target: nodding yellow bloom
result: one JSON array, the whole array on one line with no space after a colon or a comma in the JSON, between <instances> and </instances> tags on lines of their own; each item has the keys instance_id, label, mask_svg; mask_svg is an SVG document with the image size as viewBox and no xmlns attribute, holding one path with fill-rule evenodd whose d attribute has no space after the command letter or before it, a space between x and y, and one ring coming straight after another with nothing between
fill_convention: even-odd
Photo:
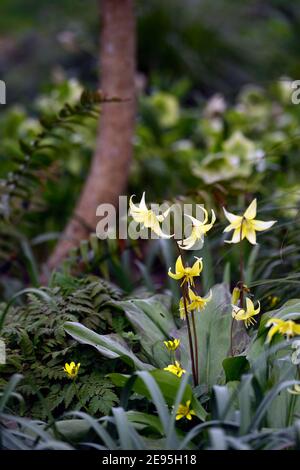
<instances>
[{"instance_id":1,"label":"nodding yellow bloom","mask_svg":"<svg viewBox=\"0 0 300 470\"><path fill-rule=\"evenodd\" d=\"M232 240L225 242L227 243L237 243L246 238L251 244L256 245L256 231L263 231L268 229L273 226L276 221L270 221L266 222L255 219L257 210L257 203L256 199L254 199L241 217L233 214L229 212L224 208L223 209L226 217L230 223L224 230L224 232L229 232L234 229Z\"/></svg>"},{"instance_id":2,"label":"nodding yellow bloom","mask_svg":"<svg viewBox=\"0 0 300 470\"><path fill-rule=\"evenodd\" d=\"M178 280L183 279L181 285L181 286L186 282L193 286L194 286L194 279L192 278L199 276L203 268L202 258L198 258L196 257L195 256L196 260L192 267L184 267L181 256L180 255L177 259L175 266L175 273L171 273L171 268L169 268L168 275L172 278L176 280Z\"/></svg>"},{"instance_id":3,"label":"nodding yellow bloom","mask_svg":"<svg viewBox=\"0 0 300 470\"><path fill-rule=\"evenodd\" d=\"M163 369L172 373L178 377L180 378L180 377L187 371L183 369L178 361L175 361L175 364L168 365L168 366Z\"/></svg>"},{"instance_id":4,"label":"nodding yellow bloom","mask_svg":"<svg viewBox=\"0 0 300 470\"><path fill-rule=\"evenodd\" d=\"M204 309L205 309L207 303L211 300L212 296L212 292L210 291L208 295L209 296L203 297L199 296L194 293L192 289L189 288L189 294L188 292L190 303L187 304L186 308L188 313L194 311L200 311ZM184 302L183 298L181 298L179 306L180 318L184 320L186 318L186 314L184 306Z\"/></svg>"},{"instance_id":5,"label":"nodding yellow bloom","mask_svg":"<svg viewBox=\"0 0 300 470\"><path fill-rule=\"evenodd\" d=\"M258 314L259 314L260 310L260 302L258 302L258 307L256 310L252 301L248 298L246 298L246 310L242 309L235 305L232 305L233 310L232 311L232 316L235 320L240 321L244 321L246 327L248 327L252 324L256 323L256 321L253 317Z\"/></svg>"},{"instance_id":6,"label":"nodding yellow bloom","mask_svg":"<svg viewBox=\"0 0 300 470\"><path fill-rule=\"evenodd\" d=\"M173 340L165 341L164 342L164 343L166 347L169 351L174 351L179 347L180 343L180 339L174 338Z\"/></svg>"},{"instance_id":7,"label":"nodding yellow bloom","mask_svg":"<svg viewBox=\"0 0 300 470\"><path fill-rule=\"evenodd\" d=\"M234 305L236 305L238 302L240 298L240 289L237 287L236 286L233 290L231 299L231 303Z\"/></svg>"},{"instance_id":8,"label":"nodding yellow bloom","mask_svg":"<svg viewBox=\"0 0 300 470\"><path fill-rule=\"evenodd\" d=\"M64 371L70 379L74 379L77 377L80 366L80 364L79 362L76 366L75 362L71 362L70 364L66 363L65 362Z\"/></svg>"},{"instance_id":9,"label":"nodding yellow bloom","mask_svg":"<svg viewBox=\"0 0 300 470\"><path fill-rule=\"evenodd\" d=\"M188 310L191 311L197 310L198 311L203 310L206 306L206 304L210 301L212 297L212 294L211 289L206 297L202 297L198 295L195 294L192 290L193 289L189 289L189 294L190 303L188 306Z\"/></svg>"},{"instance_id":10,"label":"nodding yellow bloom","mask_svg":"<svg viewBox=\"0 0 300 470\"><path fill-rule=\"evenodd\" d=\"M288 388L288 392L291 394L296 395L300 395L300 386L299 384L295 384L293 389Z\"/></svg>"},{"instance_id":11,"label":"nodding yellow bloom","mask_svg":"<svg viewBox=\"0 0 300 470\"><path fill-rule=\"evenodd\" d=\"M292 336L300 335L300 324L298 324L291 320L287 320L287 321L280 319L276 318L272 318L266 323L266 327L267 327L271 326L267 336L267 342L270 343L273 337L276 333L279 333L283 335L286 335L289 340Z\"/></svg>"},{"instance_id":12,"label":"nodding yellow bloom","mask_svg":"<svg viewBox=\"0 0 300 470\"><path fill-rule=\"evenodd\" d=\"M242 291L246 294L248 294L250 293L250 289L248 288L246 284L240 284L240 287L236 286L233 290L231 299L231 303L234 305L237 305L239 301L241 295L241 291Z\"/></svg>"},{"instance_id":13,"label":"nodding yellow bloom","mask_svg":"<svg viewBox=\"0 0 300 470\"><path fill-rule=\"evenodd\" d=\"M185 405L181 404L180 404L176 413L176 420L181 420L179 419L185 418L189 420L191 420L193 415L195 416L197 414L190 408L191 400L187 400Z\"/></svg>"},{"instance_id":14,"label":"nodding yellow bloom","mask_svg":"<svg viewBox=\"0 0 300 470\"><path fill-rule=\"evenodd\" d=\"M147 208L145 201L145 192L143 192L142 198L139 204L137 206L132 202L133 194L130 198L129 204L130 208L130 215L133 217L134 221L141 224L143 228L149 228L161 238L170 238L174 235L168 235L164 233L161 229L160 224L167 216L170 210L171 209L167 209L164 213L160 215L156 215L153 211Z\"/></svg>"},{"instance_id":15,"label":"nodding yellow bloom","mask_svg":"<svg viewBox=\"0 0 300 470\"><path fill-rule=\"evenodd\" d=\"M178 242L178 245L183 249L188 250L192 248L198 240L202 241L207 232L211 229L216 220L215 214L213 210L211 212L212 214L210 223L207 223L208 219L208 213L206 209L201 206L198 206L203 210L204 214L204 219L205 220L201 221L187 214L184 215L191 220L192 224L192 230L190 236L182 241Z\"/></svg>"}]
</instances>

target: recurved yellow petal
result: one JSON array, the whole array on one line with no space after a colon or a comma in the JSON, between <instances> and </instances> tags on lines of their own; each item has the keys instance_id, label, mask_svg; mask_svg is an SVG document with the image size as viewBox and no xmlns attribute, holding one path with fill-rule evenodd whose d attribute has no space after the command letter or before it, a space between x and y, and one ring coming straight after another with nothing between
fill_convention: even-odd
<instances>
[{"instance_id":1,"label":"recurved yellow petal","mask_svg":"<svg viewBox=\"0 0 300 470\"><path fill-rule=\"evenodd\" d=\"M171 269L170 267L168 273L169 277L170 277L175 280L180 280L183 276L183 274L181 273L173 273L172 274Z\"/></svg>"},{"instance_id":2,"label":"recurved yellow petal","mask_svg":"<svg viewBox=\"0 0 300 470\"><path fill-rule=\"evenodd\" d=\"M247 219L251 220L255 218L256 217L257 209L257 201L255 198L248 207L244 213L244 217Z\"/></svg>"},{"instance_id":3,"label":"recurved yellow petal","mask_svg":"<svg viewBox=\"0 0 300 470\"><path fill-rule=\"evenodd\" d=\"M242 221L242 216L238 216L231 213L226 210L224 206L223 209L223 210L226 217L230 223L230 227L232 227L228 230L227 228L223 231L228 231L233 229L239 227Z\"/></svg>"},{"instance_id":4,"label":"recurved yellow petal","mask_svg":"<svg viewBox=\"0 0 300 470\"><path fill-rule=\"evenodd\" d=\"M184 266L182 261L182 257L180 256L179 256L176 261L175 266L176 273L179 273L184 274Z\"/></svg>"},{"instance_id":5,"label":"recurved yellow petal","mask_svg":"<svg viewBox=\"0 0 300 470\"><path fill-rule=\"evenodd\" d=\"M252 223L253 227L255 231L263 231L268 229L272 227L276 222L277 221L268 221L266 222L258 220L253 220Z\"/></svg>"},{"instance_id":6,"label":"recurved yellow petal","mask_svg":"<svg viewBox=\"0 0 300 470\"><path fill-rule=\"evenodd\" d=\"M203 269L203 265L202 258L196 258L196 260L193 265L191 269L191 276L195 277L198 276L199 276Z\"/></svg>"}]
</instances>

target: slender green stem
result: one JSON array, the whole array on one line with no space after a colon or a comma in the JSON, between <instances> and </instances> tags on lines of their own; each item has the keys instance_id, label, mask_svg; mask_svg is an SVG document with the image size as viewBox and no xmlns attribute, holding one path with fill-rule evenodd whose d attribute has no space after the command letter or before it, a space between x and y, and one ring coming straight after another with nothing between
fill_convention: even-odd
<instances>
[{"instance_id":1,"label":"slender green stem","mask_svg":"<svg viewBox=\"0 0 300 470\"><path fill-rule=\"evenodd\" d=\"M87 412L89 412L89 411L85 404L83 404L79 394L78 388L75 381L77 379L74 379L72 383L73 383L74 391L75 389L75 394L78 400L78 401L83 409Z\"/></svg>"},{"instance_id":2,"label":"slender green stem","mask_svg":"<svg viewBox=\"0 0 300 470\"><path fill-rule=\"evenodd\" d=\"M192 366L192 371L194 384L196 387L197 383L197 376L195 367L195 363L193 345L191 330L191 328L189 318L189 314L187 308L187 301L185 293L185 289L182 289L184 307L187 324L189 343L191 360Z\"/></svg>"},{"instance_id":3,"label":"slender green stem","mask_svg":"<svg viewBox=\"0 0 300 470\"><path fill-rule=\"evenodd\" d=\"M244 305L244 256L242 240L242 231L244 219L243 219L241 224L240 235L240 261L239 266L240 276L239 274L240 279L237 285L238 287L239 285L240 292L240 296L239 307L242 309ZM234 319L233 317L231 321L230 338L230 353L233 358L234 355L234 346L233 342L234 328Z\"/></svg>"},{"instance_id":4,"label":"slender green stem","mask_svg":"<svg viewBox=\"0 0 300 470\"><path fill-rule=\"evenodd\" d=\"M194 337L195 350L196 362L196 376L197 386L199 383L199 353L198 342L196 326L195 321L194 311L193 310L191 314L192 318L192 321Z\"/></svg>"},{"instance_id":5,"label":"slender green stem","mask_svg":"<svg viewBox=\"0 0 300 470\"><path fill-rule=\"evenodd\" d=\"M230 354L233 358L234 355L233 346L233 331L234 323L234 319L233 317L231 321L230 338Z\"/></svg>"},{"instance_id":6,"label":"slender green stem","mask_svg":"<svg viewBox=\"0 0 300 470\"><path fill-rule=\"evenodd\" d=\"M240 244L240 308L243 308L244 302L244 253L242 241L242 229L243 223L242 221L241 228L241 234L240 239L241 237Z\"/></svg>"},{"instance_id":7,"label":"slender green stem","mask_svg":"<svg viewBox=\"0 0 300 470\"><path fill-rule=\"evenodd\" d=\"M189 345L191 361L192 369L193 380L195 386L198 385L198 348L197 335L196 331L194 318L192 317L193 330L194 336L194 340L195 344L193 345L191 326L189 319L189 313L187 307L187 302L189 301L188 290L188 285L183 283L182 290L182 295L187 325L188 333ZM185 265L184 259L181 252L180 248L176 241L175 242L176 246L181 257L184 265ZM196 354L196 366L195 363L195 356ZM194 347L195 348L195 355L194 353Z\"/></svg>"},{"instance_id":8,"label":"slender green stem","mask_svg":"<svg viewBox=\"0 0 300 470\"><path fill-rule=\"evenodd\" d=\"M297 399L297 395L292 395L290 401L289 410L287 418L287 426L291 426L293 424L293 420L294 416L296 403ZM297 378L299 381L300 377L300 368L298 365L297 367Z\"/></svg>"}]
</instances>

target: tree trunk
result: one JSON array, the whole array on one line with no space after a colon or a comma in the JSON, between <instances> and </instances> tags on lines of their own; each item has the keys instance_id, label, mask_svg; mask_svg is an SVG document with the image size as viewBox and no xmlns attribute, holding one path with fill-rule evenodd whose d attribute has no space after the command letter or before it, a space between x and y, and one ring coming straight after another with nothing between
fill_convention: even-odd
<instances>
[{"instance_id":1,"label":"tree trunk","mask_svg":"<svg viewBox=\"0 0 300 470\"><path fill-rule=\"evenodd\" d=\"M132 152L132 143L134 131L135 111L135 33L134 0L104 0L100 1L102 21L100 62L101 89L105 96L119 98L125 102L103 103L96 148L89 173L75 210L47 264L47 268L51 270L57 267L66 256L71 248L77 246L81 240L87 238L91 232L95 232L97 223L96 208L101 203L110 203L116 205L118 201L118 197L126 188Z\"/></svg>"}]
</instances>

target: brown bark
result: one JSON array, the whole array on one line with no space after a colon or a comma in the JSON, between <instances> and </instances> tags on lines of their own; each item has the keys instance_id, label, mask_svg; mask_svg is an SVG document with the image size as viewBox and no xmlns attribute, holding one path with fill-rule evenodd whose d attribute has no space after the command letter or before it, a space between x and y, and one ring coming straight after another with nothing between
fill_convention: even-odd
<instances>
[{"instance_id":1,"label":"brown bark","mask_svg":"<svg viewBox=\"0 0 300 470\"><path fill-rule=\"evenodd\" d=\"M135 110L135 33L134 0L104 0L100 1L102 21L100 58L101 90L107 97L117 97L124 102L103 103L96 146L89 173L75 210L47 264L47 268L51 270L59 265L66 256L71 248L78 245L81 240L87 238L91 232L95 232L97 222L96 209L100 203L110 203L117 205L118 197L126 188L132 152L132 143L134 130Z\"/></svg>"}]
</instances>

